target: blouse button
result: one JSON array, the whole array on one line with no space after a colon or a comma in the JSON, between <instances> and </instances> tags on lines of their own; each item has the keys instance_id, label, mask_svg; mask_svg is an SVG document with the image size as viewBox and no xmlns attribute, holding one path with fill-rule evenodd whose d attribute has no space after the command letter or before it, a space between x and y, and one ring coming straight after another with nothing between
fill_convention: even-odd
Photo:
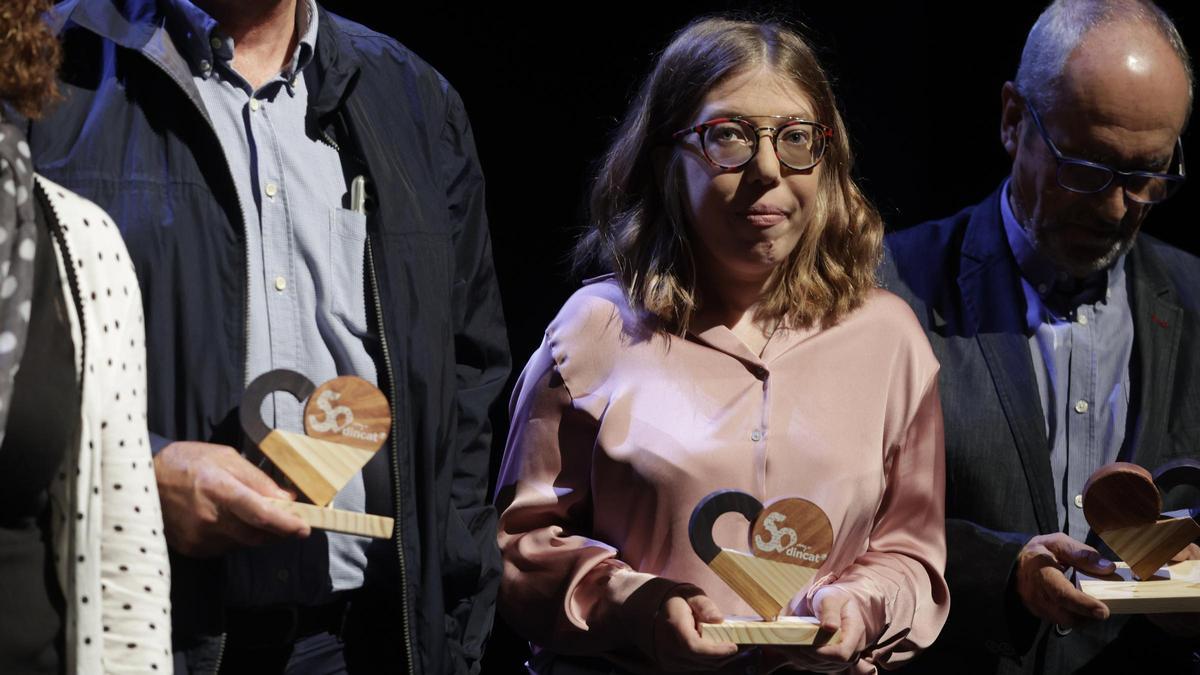
<instances>
[{"instance_id":1,"label":"blouse button","mask_svg":"<svg viewBox=\"0 0 1200 675\"><path fill-rule=\"evenodd\" d=\"M751 434L750 437L753 442L758 442L762 439L763 435L761 431L757 429L754 429Z\"/></svg>"}]
</instances>

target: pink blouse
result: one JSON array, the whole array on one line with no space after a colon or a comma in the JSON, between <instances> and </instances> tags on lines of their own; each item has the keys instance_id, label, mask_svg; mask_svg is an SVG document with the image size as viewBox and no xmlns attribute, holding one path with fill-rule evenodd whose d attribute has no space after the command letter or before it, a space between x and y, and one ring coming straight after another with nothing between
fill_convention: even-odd
<instances>
[{"instance_id":1,"label":"pink blouse","mask_svg":"<svg viewBox=\"0 0 1200 675\"><path fill-rule=\"evenodd\" d=\"M865 665L901 663L932 642L945 622L949 601L945 578L943 425L936 381L938 364L908 305L884 290L873 291L864 305L829 330L778 330L756 356L723 325L686 338L647 332L629 307L617 283L610 278L585 285L563 307L524 370L511 403L512 424L497 490L502 513L498 539L505 562L499 607L511 624L541 647L563 653L625 653L645 637L649 619L621 611L624 601L647 581L659 576L700 586L726 615L754 615L753 610L708 568L692 550L686 528L693 509L704 496L717 489L742 489L764 502L794 495L813 501L829 515L835 542L811 589L797 595L784 614L809 614L808 599L820 585L835 584L855 597L867 626L867 639L886 646L864 655ZM712 533L718 546L747 550L747 521L729 513L718 520Z\"/></svg>"}]
</instances>

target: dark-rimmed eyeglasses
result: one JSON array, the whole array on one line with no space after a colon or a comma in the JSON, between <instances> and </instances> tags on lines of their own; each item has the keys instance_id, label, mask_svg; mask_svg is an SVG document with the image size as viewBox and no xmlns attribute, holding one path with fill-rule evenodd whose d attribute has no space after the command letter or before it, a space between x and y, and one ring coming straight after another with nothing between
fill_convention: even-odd
<instances>
[{"instance_id":1,"label":"dark-rimmed eyeglasses","mask_svg":"<svg viewBox=\"0 0 1200 675\"><path fill-rule=\"evenodd\" d=\"M1178 166L1175 173L1162 173L1142 171L1122 171L1100 163L1065 156L1052 141L1033 105L1026 99L1025 104L1042 138L1057 162L1057 182L1063 189L1080 194L1093 194L1106 191L1115 180L1122 188L1126 198L1136 203L1151 204L1162 202L1177 192L1186 179L1182 142L1177 138L1171 164Z\"/></svg>"},{"instance_id":2,"label":"dark-rimmed eyeglasses","mask_svg":"<svg viewBox=\"0 0 1200 675\"><path fill-rule=\"evenodd\" d=\"M815 167L821 160L833 133L832 128L820 123L795 117L767 115L763 116L739 116L713 119L674 133L671 137L677 141L692 133L699 134L702 154L711 165L728 170L738 169L750 162L757 153L759 138L764 131L770 132L775 153L781 164L793 170L804 171ZM749 118L781 120L777 126L756 126Z\"/></svg>"}]
</instances>

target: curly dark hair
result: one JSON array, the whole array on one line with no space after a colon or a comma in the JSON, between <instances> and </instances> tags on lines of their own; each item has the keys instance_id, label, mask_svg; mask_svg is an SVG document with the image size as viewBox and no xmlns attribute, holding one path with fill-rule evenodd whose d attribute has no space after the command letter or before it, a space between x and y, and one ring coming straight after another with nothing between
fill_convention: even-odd
<instances>
[{"instance_id":1,"label":"curly dark hair","mask_svg":"<svg viewBox=\"0 0 1200 675\"><path fill-rule=\"evenodd\" d=\"M52 6L51 0L4 0L0 5L0 100L23 115L32 118L39 117L46 105L58 98L56 77L61 56L58 42L45 21L45 16Z\"/></svg>"}]
</instances>

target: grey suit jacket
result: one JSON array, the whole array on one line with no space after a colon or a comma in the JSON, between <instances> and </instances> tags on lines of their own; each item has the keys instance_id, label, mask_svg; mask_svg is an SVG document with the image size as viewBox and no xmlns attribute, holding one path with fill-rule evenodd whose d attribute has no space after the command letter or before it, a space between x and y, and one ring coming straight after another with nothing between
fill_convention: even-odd
<instances>
[{"instance_id":1,"label":"grey suit jacket","mask_svg":"<svg viewBox=\"0 0 1200 675\"><path fill-rule=\"evenodd\" d=\"M947 458L947 578L951 591L951 614L940 639L911 669L926 672L1109 672L1130 667L1129 672L1196 672L1195 643L1169 637L1141 617L1117 617L1066 632L1040 623L1025 611L1016 595L1011 572L1021 546L1036 534L1059 532L1049 458L1050 451L1029 346L1019 272L1004 235L997 191L984 201L947 219L927 223L887 236L888 252L879 274L883 285L907 300L924 326L939 362ZM1124 261L1136 335L1131 367L1132 394L1129 421L1120 458L1153 469L1176 458L1200 456L1200 260L1143 234ZM1200 495L1186 486L1165 496L1168 509L1195 505ZM1087 543L1102 546L1092 535Z\"/></svg>"}]
</instances>

